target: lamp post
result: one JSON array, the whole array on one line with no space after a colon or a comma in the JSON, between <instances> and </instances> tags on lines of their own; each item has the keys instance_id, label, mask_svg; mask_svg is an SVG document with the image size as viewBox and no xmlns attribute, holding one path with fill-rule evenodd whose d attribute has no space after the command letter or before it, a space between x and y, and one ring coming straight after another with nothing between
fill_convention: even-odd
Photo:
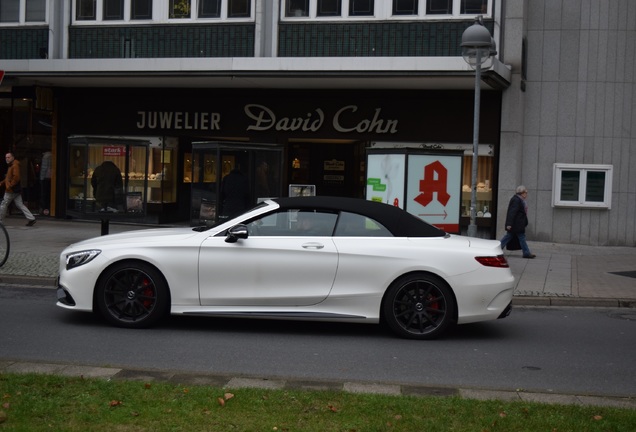
<instances>
[{"instance_id":1,"label":"lamp post","mask_svg":"<svg viewBox=\"0 0 636 432\"><path fill-rule=\"evenodd\" d=\"M477 237L476 215L478 156L479 134L480 108L481 67L492 56L496 54L495 45L494 40L487 29L482 25L482 17L478 16L473 24L464 31L462 35L462 55L464 59L475 71L474 121L473 130L473 143L472 166L471 189L470 218L470 222L467 233L468 237Z\"/></svg>"}]
</instances>

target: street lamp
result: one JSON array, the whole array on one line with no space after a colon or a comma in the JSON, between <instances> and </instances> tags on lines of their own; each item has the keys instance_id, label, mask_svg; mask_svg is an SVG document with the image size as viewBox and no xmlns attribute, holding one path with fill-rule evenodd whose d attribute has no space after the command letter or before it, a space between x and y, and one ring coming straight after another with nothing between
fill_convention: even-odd
<instances>
[{"instance_id":1,"label":"street lamp","mask_svg":"<svg viewBox=\"0 0 636 432\"><path fill-rule=\"evenodd\" d=\"M476 237L477 233L476 216L478 156L479 134L480 108L480 94L481 72L482 65L492 56L496 54L496 45L489 31L483 25L481 15L475 19L475 23L466 29L462 35L462 55L464 59L475 71L474 123L473 128L473 142L471 192L470 217L470 222L467 233L468 237Z\"/></svg>"}]
</instances>

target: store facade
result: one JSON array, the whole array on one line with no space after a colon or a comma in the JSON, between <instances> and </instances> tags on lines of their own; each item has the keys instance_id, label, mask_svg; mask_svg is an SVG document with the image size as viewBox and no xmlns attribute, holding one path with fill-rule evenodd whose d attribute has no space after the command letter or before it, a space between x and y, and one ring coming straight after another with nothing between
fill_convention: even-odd
<instances>
[{"instance_id":1,"label":"store facade","mask_svg":"<svg viewBox=\"0 0 636 432\"><path fill-rule=\"evenodd\" d=\"M67 88L56 90L57 112L57 164L56 199L57 217L92 216L90 179L94 169L106 159L114 160L127 181L125 190L143 201L143 215L134 219L146 223L199 223L224 216L221 190L223 178L234 169L239 169L250 179L249 203L254 204L264 197L289 195L289 184L313 185L317 195L365 197L367 155L371 148L399 149L430 154L465 151L461 185L470 185L473 102L474 94L470 91L333 90L173 89L142 89ZM493 209L497 178L501 92L489 91L482 95L481 133L479 166L482 205ZM494 237L495 220L483 218L479 223L482 237ZM201 198L204 202L206 218L201 218ZM468 217L462 217L462 225L468 225Z\"/></svg>"}]
</instances>

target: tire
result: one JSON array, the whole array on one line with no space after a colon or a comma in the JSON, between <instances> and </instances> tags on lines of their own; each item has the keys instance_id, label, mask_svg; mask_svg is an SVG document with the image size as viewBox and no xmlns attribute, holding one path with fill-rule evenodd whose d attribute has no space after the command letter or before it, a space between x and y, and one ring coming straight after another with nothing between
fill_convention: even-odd
<instances>
[{"instance_id":1,"label":"tire","mask_svg":"<svg viewBox=\"0 0 636 432\"><path fill-rule=\"evenodd\" d=\"M456 314L456 305L454 297L448 284L436 276L427 274L414 274L404 276L396 280L388 289L383 302L383 314L385 322L394 333L403 338L424 340L437 338L445 332L454 323Z\"/></svg>"},{"instance_id":2,"label":"tire","mask_svg":"<svg viewBox=\"0 0 636 432\"><path fill-rule=\"evenodd\" d=\"M4 265L9 257L10 247L10 239L7 231L3 224L0 223L0 267Z\"/></svg>"},{"instance_id":3,"label":"tire","mask_svg":"<svg viewBox=\"0 0 636 432\"><path fill-rule=\"evenodd\" d=\"M153 325L163 318L168 315L170 303L168 286L162 274L154 267L142 262L123 262L110 267L99 279L96 289L96 304L97 308L107 321L116 326L128 328L145 328Z\"/></svg>"}]
</instances>

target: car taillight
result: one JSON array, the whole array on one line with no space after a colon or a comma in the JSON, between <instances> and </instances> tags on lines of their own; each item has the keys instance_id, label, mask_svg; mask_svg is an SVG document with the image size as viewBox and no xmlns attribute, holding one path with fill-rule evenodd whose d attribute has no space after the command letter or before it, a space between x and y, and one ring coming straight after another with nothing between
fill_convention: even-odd
<instances>
[{"instance_id":1,"label":"car taillight","mask_svg":"<svg viewBox=\"0 0 636 432\"><path fill-rule=\"evenodd\" d=\"M485 266L491 267L508 268L509 266L507 261L504 255L500 255L496 256L492 256L474 257L478 262Z\"/></svg>"}]
</instances>

